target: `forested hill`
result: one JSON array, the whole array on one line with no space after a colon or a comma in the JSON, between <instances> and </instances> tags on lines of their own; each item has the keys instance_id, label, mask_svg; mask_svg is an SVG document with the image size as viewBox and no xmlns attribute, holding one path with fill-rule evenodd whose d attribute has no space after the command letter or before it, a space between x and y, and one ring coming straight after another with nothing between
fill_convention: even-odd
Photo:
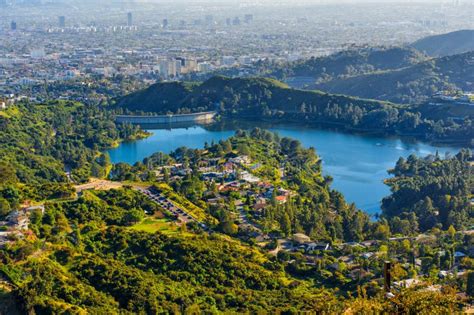
<instances>
[{"instance_id":1,"label":"forested hill","mask_svg":"<svg viewBox=\"0 0 474 315\"><path fill-rule=\"evenodd\" d=\"M259 115L276 111L281 111L287 113L299 112L303 104L322 107L331 103L335 103L345 106L351 104L356 104L369 109L383 108L384 103L377 101L363 100L337 95L331 95L317 91L307 91L291 89L286 85L278 81L266 78L231 78L216 76L200 84L194 84L178 82L160 83L153 85L147 89L129 95L118 101L117 106L125 110L137 112L138 111L158 113L159 114L196 112L219 109L224 114L238 113L242 115Z\"/></svg>"},{"instance_id":2,"label":"forested hill","mask_svg":"<svg viewBox=\"0 0 474 315\"><path fill-rule=\"evenodd\" d=\"M411 46L416 49L434 57L446 56L450 55L463 53L471 51L474 51L474 30L461 30L459 31L451 32L446 34L436 35L427 37L414 42Z\"/></svg>"},{"instance_id":3,"label":"forested hill","mask_svg":"<svg viewBox=\"0 0 474 315\"><path fill-rule=\"evenodd\" d=\"M317 85L316 88L332 93L338 93L362 97L389 101L399 103L417 103L422 102L431 97L435 92L444 90L459 89L467 91L471 90L474 83L474 51L467 53L434 59L401 69L379 72L342 79L339 79Z\"/></svg>"},{"instance_id":4,"label":"forested hill","mask_svg":"<svg viewBox=\"0 0 474 315\"><path fill-rule=\"evenodd\" d=\"M426 56L416 50L411 48L395 47L377 47L373 48L355 49L340 52L332 55L299 61L281 66L274 70L271 75L282 79L290 77L310 77L314 78L314 82L325 82L340 78L374 72L384 70L397 69L410 66L426 60Z\"/></svg>"}]
</instances>

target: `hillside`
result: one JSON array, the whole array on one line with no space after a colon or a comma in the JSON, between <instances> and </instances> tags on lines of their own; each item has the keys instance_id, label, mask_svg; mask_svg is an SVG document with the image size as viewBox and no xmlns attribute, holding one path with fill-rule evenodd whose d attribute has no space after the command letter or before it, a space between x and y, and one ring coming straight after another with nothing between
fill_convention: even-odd
<instances>
[{"instance_id":1,"label":"hillside","mask_svg":"<svg viewBox=\"0 0 474 315\"><path fill-rule=\"evenodd\" d=\"M430 56L439 57L463 53L468 52L474 50L474 30L459 30L461 31L450 32L450 33L426 37L415 42L410 46L414 48L425 53Z\"/></svg>"},{"instance_id":2,"label":"hillside","mask_svg":"<svg viewBox=\"0 0 474 315\"><path fill-rule=\"evenodd\" d=\"M473 52L429 60L409 67L389 71L379 72L342 79L335 80L317 85L316 88L332 93L340 93L359 97L383 100L399 103L418 103L424 101L429 98L437 91L452 89L459 89L468 91L473 89L474 79L474 52Z\"/></svg>"},{"instance_id":3,"label":"hillside","mask_svg":"<svg viewBox=\"0 0 474 315\"><path fill-rule=\"evenodd\" d=\"M247 119L255 119L287 122L292 121L316 124L336 125L344 129L389 134L408 135L431 141L453 142L470 145L473 133L469 119L458 125L451 126L446 117L425 117L414 107L393 104L381 101L363 99L314 91L292 89L280 82L265 78L237 78L213 77L207 81L191 87L182 83L172 83L181 86L179 90L186 91L177 97L175 93L161 93L169 83L158 83L145 90L134 93L119 100L116 105L118 112L138 113L145 112L152 114L181 113L217 110L219 114L228 118ZM381 86L375 91L389 95L396 82L404 79L404 74L388 83L375 80L368 81L371 85L363 86L368 82L361 80L359 90L350 90L345 92L361 93L363 91L368 95L373 87ZM418 69L412 73L416 77L412 80L418 80ZM425 94L432 83L427 86L423 85ZM385 98L384 94L376 94L381 98ZM462 69L462 63L457 66ZM382 87L387 89L384 93Z\"/></svg>"},{"instance_id":4,"label":"hillside","mask_svg":"<svg viewBox=\"0 0 474 315\"><path fill-rule=\"evenodd\" d=\"M251 131L237 131L235 136L201 149L179 148L168 156L159 153L127 170L138 179L145 173L164 172L166 185L156 177L145 176L146 181L135 185L169 190L180 199L203 205L207 214L216 218L215 223L206 220L209 230L196 222L184 222L170 212L170 206L150 196L150 188L144 191L125 186L119 189L83 191L77 198L54 200L44 203L44 208L29 208L17 213L29 224L27 230L14 223L8 235L19 235L6 240L0 247L0 302L11 304L21 314L284 314L371 314L375 311L385 314L459 314L466 301L456 298L456 292L467 292L464 279L423 277L446 261L437 254L443 249L465 251L471 244L469 238L454 242L455 230L450 242L439 229L430 246L414 237L428 228L413 215L372 222L367 215L346 202L342 194L331 189L332 177L323 175L323 165L314 148L306 148L298 141L256 128ZM467 199L468 164L472 159L468 151L463 151L453 160L419 161L415 158L400 161L394 170L395 182L414 175L413 188L424 187L423 192L393 191L394 206L433 191L432 184L441 179L453 184L448 193L455 198ZM394 289L391 301L386 299L382 280L384 263L387 259L393 262L393 282L409 279L418 274L419 283L414 289ZM468 226L469 204L453 202L447 216L457 229ZM28 186L13 195L15 188L0 181L0 202L25 201L32 196ZM413 265L413 252L419 247L424 249L422 266ZM258 176L257 182L224 178L246 173ZM181 173L174 167L186 164L195 171ZM472 262L465 259L459 267L472 270ZM198 170L203 166L216 176L207 177ZM440 290L426 290L435 278ZM223 172L228 164L234 165L232 173ZM261 205L265 199L264 211L254 205ZM165 200L175 199L165 192ZM426 207L428 216L435 212ZM369 264L365 255L371 252ZM424 176L427 165L429 176ZM0 310L9 305L1 304Z\"/></svg>"},{"instance_id":5,"label":"hillside","mask_svg":"<svg viewBox=\"0 0 474 315\"><path fill-rule=\"evenodd\" d=\"M159 114L196 112L210 110L219 110L227 114L238 113L242 115L260 115L267 111L283 111L287 113L298 112L302 104L326 105L332 101L342 105L351 103L360 104L372 108L381 108L383 104L377 101L365 101L343 96L331 95L316 91L307 91L291 89L286 85L278 81L266 78L231 78L216 76L200 84L191 86L186 83L158 83L145 90L131 94L119 100L117 106L122 109L137 112L137 111L150 112Z\"/></svg>"},{"instance_id":6,"label":"hillside","mask_svg":"<svg viewBox=\"0 0 474 315\"><path fill-rule=\"evenodd\" d=\"M370 73L376 71L395 69L410 66L422 61L427 60L425 56L414 49L410 48L394 47L388 48L379 47L373 48L356 49L341 52L328 56L315 58L284 65L277 68L271 75L281 79L293 77L303 77L314 78L314 82L325 82L344 77ZM304 86L292 85L300 88Z\"/></svg>"}]
</instances>

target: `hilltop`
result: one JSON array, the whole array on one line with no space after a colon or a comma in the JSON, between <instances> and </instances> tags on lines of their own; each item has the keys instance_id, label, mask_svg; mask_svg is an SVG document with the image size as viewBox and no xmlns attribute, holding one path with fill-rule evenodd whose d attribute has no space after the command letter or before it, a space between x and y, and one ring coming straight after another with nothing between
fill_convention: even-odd
<instances>
[{"instance_id":1,"label":"hilltop","mask_svg":"<svg viewBox=\"0 0 474 315\"><path fill-rule=\"evenodd\" d=\"M425 101L438 91L449 90L463 90L468 91L473 88L474 80L474 52L473 52L433 59L408 67L400 69L378 72L335 80L316 85L316 88L332 93L338 93L399 103L419 103Z\"/></svg>"},{"instance_id":2,"label":"hilltop","mask_svg":"<svg viewBox=\"0 0 474 315\"><path fill-rule=\"evenodd\" d=\"M360 104L370 108L382 108L384 103L377 101L364 101L349 97L336 95L332 95L317 91L308 91L292 89L282 82L267 78L231 78L220 76L216 76L200 84L191 84L182 82L164 83L157 83L144 90L133 93L117 101L117 107L130 111L150 112L159 114L196 112L210 110L220 110L221 113L247 115L260 115L270 111L282 111L288 113L298 112L303 103L321 106L333 102L343 105L354 104Z\"/></svg>"},{"instance_id":3,"label":"hilltop","mask_svg":"<svg viewBox=\"0 0 474 315\"><path fill-rule=\"evenodd\" d=\"M384 70L397 69L410 66L420 62L426 60L426 56L412 48L398 47L370 47L372 48L355 49L344 51L328 56L313 58L280 66L270 74L281 79L292 77L309 77L314 78L314 83L318 83L330 81L335 79L364 74ZM303 87L296 85L294 87Z\"/></svg>"},{"instance_id":4,"label":"hilltop","mask_svg":"<svg viewBox=\"0 0 474 315\"><path fill-rule=\"evenodd\" d=\"M474 50L474 30L462 30L458 31L452 32L446 34L436 35L423 38L410 45L412 47L433 57L440 57L468 52Z\"/></svg>"}]
</instances>

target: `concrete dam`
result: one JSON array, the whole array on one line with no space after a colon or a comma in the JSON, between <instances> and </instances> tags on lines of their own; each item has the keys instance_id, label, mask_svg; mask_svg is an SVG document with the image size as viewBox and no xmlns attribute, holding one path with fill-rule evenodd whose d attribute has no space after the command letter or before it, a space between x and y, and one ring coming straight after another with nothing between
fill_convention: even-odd
<instances>
[{"instance_id":1,"label":"concrete dam","mask_svg":"<svg viewBox=\"0 0 474 315\"><path fill-rule=\"evenodd\" d=\"M162 115L152 116L130 115L116 115L115 120L119 123L144 124L167 124L172 123L195 122L202 122L209 121L213 120L217 113L218 112L205 112L185 114L176 114Z\"/></svg>"}]
</instances>

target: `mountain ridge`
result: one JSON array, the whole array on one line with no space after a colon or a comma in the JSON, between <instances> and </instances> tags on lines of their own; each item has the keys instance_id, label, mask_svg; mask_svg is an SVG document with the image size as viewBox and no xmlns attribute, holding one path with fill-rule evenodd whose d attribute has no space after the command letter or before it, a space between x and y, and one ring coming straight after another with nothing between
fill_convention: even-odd
<instances>
[{"instance_id":1,"label":"mountain ridge","mask_svg":"<svg viewBox=\"0 0 474 315\"><path fill-rule=\"evenodd\" d=\"M414 42L409 46L423 52L432 57L441 57L468 52L474 50L474 30L465 29L444 34L435 35L426 37Z\"/></svg>"}]
</instances>

